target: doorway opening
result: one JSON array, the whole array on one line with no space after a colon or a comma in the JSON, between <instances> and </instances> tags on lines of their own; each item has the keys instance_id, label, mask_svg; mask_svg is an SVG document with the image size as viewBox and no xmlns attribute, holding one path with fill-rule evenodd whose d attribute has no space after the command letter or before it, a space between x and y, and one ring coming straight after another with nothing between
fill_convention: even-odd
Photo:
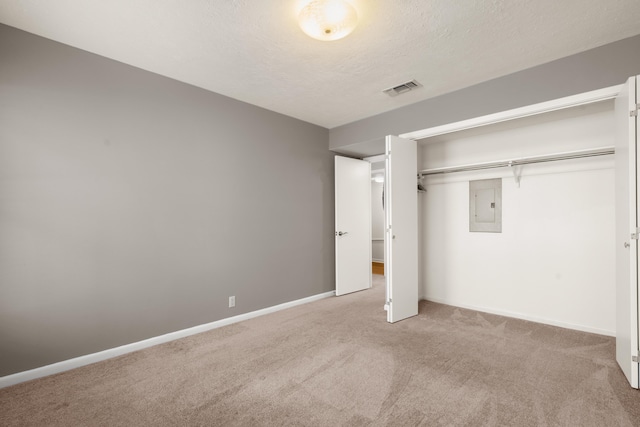
<instances>
[{"instance_id":1,"label":"doorway opening","mask_svg":"<svg viewBox=\"0 0 640 427\"><path fill-rule=\"evenodd\" d=\"M372 274L384 276L384 262L385 258L384 251L385 246L384 241L384 182L385 176L384 161L380 162L372 162L371 167L371 222L372 228L371 232L372 240L371 244L372 260Z\"/></svg>"}]
</instances>

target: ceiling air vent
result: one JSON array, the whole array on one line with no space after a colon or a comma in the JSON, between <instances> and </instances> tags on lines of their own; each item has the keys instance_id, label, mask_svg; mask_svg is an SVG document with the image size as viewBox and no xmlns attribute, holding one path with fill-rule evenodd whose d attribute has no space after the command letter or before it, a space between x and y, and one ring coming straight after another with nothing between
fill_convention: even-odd
<instances>
[{"instance_id":1,"label":"ceiling air vent","mask_svg":"<svg viewBox=\"0 0 640 427\"><path fill-rule=\"evenodd\" d=\"M391 88L384 90L383 92L393 97L398 95L418 88L422 86L420 83L415 80L410 81Z\"/></svg>"}]
</instances>

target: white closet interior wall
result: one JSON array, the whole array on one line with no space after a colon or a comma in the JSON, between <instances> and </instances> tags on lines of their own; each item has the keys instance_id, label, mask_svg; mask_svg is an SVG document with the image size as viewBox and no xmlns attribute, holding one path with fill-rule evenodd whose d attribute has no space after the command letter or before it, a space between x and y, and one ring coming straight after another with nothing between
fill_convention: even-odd
<instances>
[{"instance_id":1,"label":"white closet interior wall","mask_svg":"<svg viewBox=\"0 0 640 427\"><path fill-rule=\"evenodd\" d=\"M521 177L520 186L516 184L512 169L506 168L428 176L423 179L428 191L419 197L420 221L420 258L421 298L444 303L581 330L610 335L615 335L615 234L614 155L526 165L517 170ZM610 146L614 146L613 100L592 104L429 138L419 141L418 170ZM502 209L503 220L502 233L469 233L468 202L469 180L503 178Z\"/></svg>"}]
</instances>

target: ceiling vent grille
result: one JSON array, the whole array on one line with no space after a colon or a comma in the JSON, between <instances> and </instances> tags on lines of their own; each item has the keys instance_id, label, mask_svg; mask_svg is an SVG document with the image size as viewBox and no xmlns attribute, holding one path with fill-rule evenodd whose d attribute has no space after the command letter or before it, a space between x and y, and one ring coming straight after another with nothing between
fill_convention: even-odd
<instances>
[{"instance_id":1,"label":"ceiling vent grille","mask_svg":"<svg viewBox=\"0 0 640 427\"><path fill-rule=\"evenodd\" d=\"M393 97L409 91L414 90L423 86L415 80L411 81L407 82L391 88L384 90L383 93Z\"/></svg>"}]
</instances>

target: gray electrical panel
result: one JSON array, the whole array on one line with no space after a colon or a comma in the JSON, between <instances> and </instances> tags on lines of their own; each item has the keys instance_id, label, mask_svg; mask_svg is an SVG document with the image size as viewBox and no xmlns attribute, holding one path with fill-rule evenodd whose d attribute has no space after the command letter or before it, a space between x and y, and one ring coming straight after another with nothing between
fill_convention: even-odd
<instances>
[{"instance_id":1,"label":"gray electrical panel","mask_svg":"<svg viewBox=\"0 0 640 427\"><path fill-rule=\"evenodd\" d=\"M502 179L496 179L478 180L469 182L469 232L488 232L501 233L502 229Z\"/></svg>"}]
</instances>

